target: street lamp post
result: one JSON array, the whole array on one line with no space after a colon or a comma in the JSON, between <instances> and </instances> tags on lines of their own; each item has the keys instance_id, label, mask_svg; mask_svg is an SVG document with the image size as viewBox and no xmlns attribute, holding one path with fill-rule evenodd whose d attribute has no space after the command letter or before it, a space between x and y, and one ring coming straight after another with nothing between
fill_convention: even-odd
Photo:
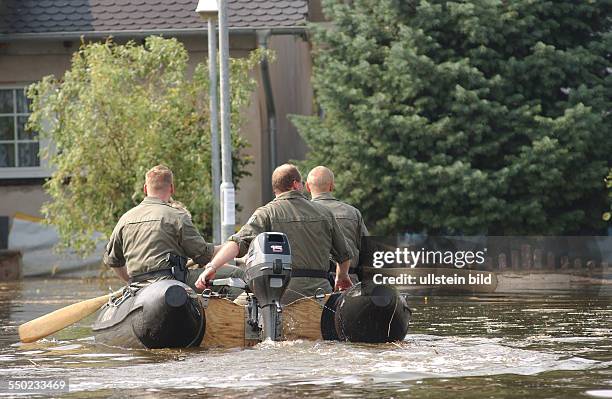
<instances>
[{"instance_id":1,"label":"street lamp post","mask_svg":"<svg viewBox=\"0 0 612 399\"><path fill-rule=\"evenodd\" d=\"M220 170L220 149L218 125L218 102L217 69L217 50L215 26L215 19L208 19L208 37L209 61L210 108L211 138L211 155L213 202L213 241L216 245L221 243L220 197L220 185L221 181Z\"/></svg>"},{"instance_id":2,"label":"street lamp post","mask_svg":"<svg viewBox=\"0 0 612 399\"><path fill-rule=\"evenodd\" d=\"M217 51L215 24L219 11L217 3L217 0L199 0L196 11L208 23L208 53L209 75L210 118L211 138L211 167L213 198L213 241L216 245L221 243L220 196L220 186L221 182L220 169L220 150L218 126L218 108L217 63L216 57Z\"/></svg>"},{"instance_id":3,"label":"street lamp post","mask_svg":"<svg viewBox=\"0 0 612 399\"><path fill-rule=\"evenodd\" d=\"M221 130L222 141L221 142L222 176L221 193L222 209L221 220L222 240L225 240L234 233L235 225L235 194L232 176L231 142L230 123L230 107L229 84L229 41L227 11L227 0L220 0L219 6L219 37L220 59L220 83L221 94L220 98Z\"/></svg>"}]
</instances>

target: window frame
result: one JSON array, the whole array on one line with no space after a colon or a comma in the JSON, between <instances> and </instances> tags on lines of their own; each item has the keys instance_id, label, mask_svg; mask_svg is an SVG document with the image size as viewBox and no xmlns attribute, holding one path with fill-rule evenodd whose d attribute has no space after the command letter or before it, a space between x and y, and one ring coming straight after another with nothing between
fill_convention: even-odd
<instances>
[{"instance_id":1,"label":"window frame","mask_svg":"<svg viewBox=\"0 0 612 399\"><path fill-rule=\"evenodd\" d=\"M18 112L16 101L16 90L27 90L28 84L0 84L0 90L12 90L13 96L13 112L9 113L0 113L3 116L13 116L15 121L14 129L16 129L12 140L0 140L4 143L15 143L16 160L18 164L18 142L39 142L39 166L27 166L23 167L17 166L12 166L8 167L0 166L0 179L15 179L44 178L52 176L52 171L48 164L48 160L40 158L40 151L44 148L48 148L50 143L49 139L40 139L40 132L37 140L19 140L16 133L18 129L17 120L18 116L29 116L31 112L28 108L28 113Z\"/></svg>"}]
</instances>

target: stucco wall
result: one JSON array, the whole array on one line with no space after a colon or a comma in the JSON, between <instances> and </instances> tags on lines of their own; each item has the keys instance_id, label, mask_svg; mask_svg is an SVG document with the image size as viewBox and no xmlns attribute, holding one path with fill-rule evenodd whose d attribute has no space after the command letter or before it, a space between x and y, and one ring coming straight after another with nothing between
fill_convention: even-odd
<instances>
[{"instance_id":1,"label":"stucco wall","mask_svg":"<svg viewBox=\"0 0 612 399\"><path fill-rule=\"evenodd\" d=\"M312 68L309 43L297 36L284 35L282 36L272 36L269 47L277 53L277 61L270 66L270 71L272 78L272 86L274 90L278 129L277 142L277 156L279 165L291 160L303 160L307 151L307 146L295 127L290 121L289 116L293 114L310 115L313 111L313 92L310 80Z\"/></svg>"},{"instance_id":2,"label":"stucco wall","mask_svg":"<svg viewBox=\"0 0 612 399\"><path fill-rule=\"evenodd\" d=\"M309 44L302 37L286 35L270 37L270 48L276 52L276 61L270 65L271 78L277 117L277 150L278 164L293 159L303 159L307 150L306 146L294 127L287 118L287 114L308 114L312 112L313 96L310 83L311 65ZM261 81L261 72L259 67L250 73L257 82L257 89L252 93L250 106L242 112L245 120L240 132L251 145L244 153L254 161L249 168L251 175L241 180L236 199L243 209L237 215L237 225L243 224L257 207L268 201L272 196L269 183L271 171L269 160L268 124L265 97ZM38 80L47 75L62 76L69 67L72 54L78 49L79 41L62 42L58 41L16 41L5 43L0 47L0 85L25 85ZM29 185L7 185L0 180L0 215L11 215L19 211L39 217L41 204L47 199L39 182ZM207 62L207 37L203 35L186 37L181 39L190 53L190 72L198 62ZM245 57L257 45L254 35L237 35L230 38L231 57Z\"/></svg>"},{"instance_id":3,"label":"stucco wall","mask_svg":"<svg viewBox=\"0 0 612 399\"><path fill-rule=\"evenodd\" d=\"M73 52L78 49L79 43L75 41L68 42L48 41L16 41L4 44L0 49L0 86L17 85L26 85L40 79L44 76L52 74L58 77L62 76L69 67ZM238 215L237 222L243 222L248 218L254 209L262 203L261 174L261 128L260 105L262 93L258 88L252 95L250 108L243 111L245 122L241 132L252 146L244 153L251 156L254 162L249 168L251 176L243 180L237 193L237 202L243 206L243 211ZM14 215L17 211L35 216L40 216L40 206L48 199L37 179L33 184L7 185L0 181L0 215ZM207 52L207 39L205 35L201 37L190 37L182 40L190 53L189 72L193 71L196 64L200 62L206 62ZM231 57L245 57L256 45L254 37L241 36L231 39ZM252 77L259 79L258 71L252 71Z\"/></svg>"},{"instance_id":4,"label":"stucco wall","mask_svg":"<svg viewBox=\"0 0 612 399\"><path fill-rule=\"evenodd\" d=\"M42 217L40 210L42 204L50 199L43 190L40 184L34 185L16 185L0 186L0 215L11 216L17 212L37 217Z\"/></svg>"},{"instance_id":5,"label":"stucco wall","mask_svg":"<svg viewBox=\"0 0 612 399\"><path fill-rule=\"evenodd\" d=\"M245 138L251 146L244 151L244 156L249 156L253 161L248 170L251 175L244 178L239 182L239 188L236 194L236 200L242 209L236 216L236 223L240 225L246 222L255 209L263 203L263 192L261 183L263 178L262 171L263 160L267 155L261 145L262 135L264 134L262 122L264 118L260 112L265 111L264 94L261 88L259 69L252 70L250 76L256 80L256 88L251 97L250 106L241 112L244 122L239 132ZM186 38L182 40L190 54L190 67L194 68L198 63L207 62L207 36L202 36L201 38L195 37ZM230 37L230 57L247 57L256 46L255 36L238 35Z\"/></svg>"}]
</instances>

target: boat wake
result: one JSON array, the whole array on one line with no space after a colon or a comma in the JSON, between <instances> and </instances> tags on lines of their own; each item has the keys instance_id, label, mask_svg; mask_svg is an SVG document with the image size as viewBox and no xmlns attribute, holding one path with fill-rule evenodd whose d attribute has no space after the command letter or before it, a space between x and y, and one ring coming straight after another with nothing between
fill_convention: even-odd
<instances>
[{"instance_id":1,"label":"boat wake","mask_svg":"<svg viewBox=\"0 0 612 399\"><path fill-rule=\"evenodd\" d=\"M121 354L111 350L100 354L98 345L95 354L74 353L79 345L88 346L87 342L76 344L56 342L43 349L18 351L12 356L0 358L0 374L23 377L29 374L51 376L70 375L70 392L109 389L128 386L132 389L224 388L250 391L256 387L278 385L280 380L286 386L344 384L389 384L433 378L448 378L505 374L533 375L549 371L568 370L583 370L610 367L612 362L602 362L556 352L545 352L521 348L519 342L506 341L502 338L478 338L413 334L400 343L378 344L364 344L301 340L278 342L267 340L249 349L237 350L172 350L132 351ZM14 368L10 365L20 357L34 355L41 360L37 368L24 367ZM72 364L78 361L80 368L57 367ZM165 367L160 367L158 362L163 359Z\"/></svg>"}]
</instances>

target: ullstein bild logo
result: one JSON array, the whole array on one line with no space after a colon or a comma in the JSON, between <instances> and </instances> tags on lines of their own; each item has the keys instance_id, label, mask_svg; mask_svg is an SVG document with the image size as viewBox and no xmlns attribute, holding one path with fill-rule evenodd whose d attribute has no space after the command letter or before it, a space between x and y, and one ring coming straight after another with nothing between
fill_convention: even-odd
<instances>
[{"instance_id":1,"label":"ullstein bild logo","mask_svg":"<svg viewBox=\"0 0 612 399\"><path fill-rule=\"evenodd\" d=\"M451 275L446 275L444 274L438 275L431 273L424 275L418 276L407 274L402 274L395 276L385 276L379 273L372 275L372 282L377 285L397 285L412 286L416 285L423 286L465 285L489 285L493 284L492 274L480 274L476 273L470 273L465 276L460 276L455 273Z\"/></svg>"}]
</instances>

